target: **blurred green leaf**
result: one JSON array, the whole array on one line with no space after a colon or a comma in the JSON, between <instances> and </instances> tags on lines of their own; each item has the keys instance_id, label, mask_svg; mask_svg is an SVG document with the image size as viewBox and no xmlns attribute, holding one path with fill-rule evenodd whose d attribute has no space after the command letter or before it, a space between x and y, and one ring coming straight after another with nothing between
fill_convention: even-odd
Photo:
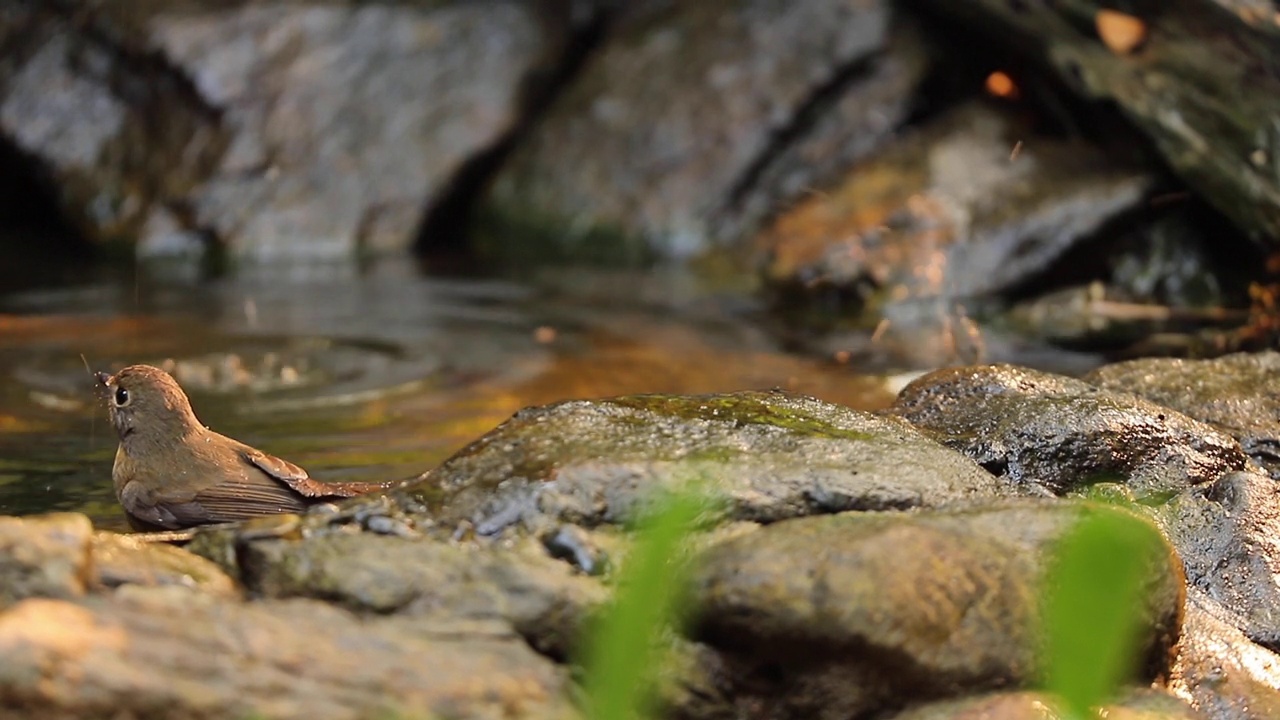
<instances>
[{"instance_id":1,"label":"blurred green leaf","mask_svg":"<svg viewBox=\"0 0 1280 720\"><path fill-rule=\"evenodd\" d=\"M686 492L665 497L651 514L638 525L636 542L620 574L617 593L592 633L585 680L587 717L596 720L620 720L653 716L656 680L665 657L664 646L660 641L667 629L678 622L684 607L680 597L686 583L685 543L699 515L705 508L705 501L698 493Z\"/></svg>"},{"instance_id":2,"label":"blurred green leaf","mask_svg":"<svg viewBox=\"0 0 1280 720\"><path fill-rule=\"evenodd\" d=\"M1058 544L1045 591L1046 659L1047 689L1061 698L1065 710L1075 718L1085 718L1093 708L1106 702L1120 684L1130 679L1136 668L1143 592L1153 567L1165 560L1166 552L1158 531L1148 522L1119 509L1102 508L1089 511Z\"/></svg>"}]
</instances>

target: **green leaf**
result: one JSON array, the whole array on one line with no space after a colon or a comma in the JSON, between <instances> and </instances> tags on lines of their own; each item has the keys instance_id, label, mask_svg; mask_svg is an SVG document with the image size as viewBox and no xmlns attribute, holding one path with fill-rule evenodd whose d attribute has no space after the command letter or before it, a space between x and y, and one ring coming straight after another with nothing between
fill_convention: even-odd
<instances>
[{"instance_id":1,"label":"green leaf","mask_svg":"<svg viewBox=\"0 0 1280 720\"><path fill-rule=\"evenodd\" d=\"M665 657L660 640L668 628L677 623L682 609L681 595L686 585L687 567L683 550L696 520L705 507L705 500L695 493L667 495L638 527L636 543L622 569L615 598L595 628L586 664L585 690L587 718L617 720L652 717L657 676Z\"/></svg>"},{"instance_id":2,"label":"green leaf","mask_svg":"<svg viewBox=\"0 0 1280 720\"><path fill-rule=\"evenodd\" d=\"M1131 678L1136 668L1144 586L1159 562L1167 562L1167 552L1158 531L1149 523L1125 511L1108 508L1091 509L1060 541L1047 579L1044 620L1046 625L1046 688L1061 698L1065 710L1076 718L1085 718L1092 709L1108 701L1118 686Z\"/></svg>"}]
</instances>

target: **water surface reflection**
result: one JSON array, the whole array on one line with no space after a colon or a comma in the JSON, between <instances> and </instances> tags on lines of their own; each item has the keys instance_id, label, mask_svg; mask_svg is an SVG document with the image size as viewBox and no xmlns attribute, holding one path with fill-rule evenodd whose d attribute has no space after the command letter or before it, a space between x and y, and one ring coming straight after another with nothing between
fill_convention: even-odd
<instances>
[{"instance_id":1,"label":"water surface reflection","mask_svg":"<svg viewBox=\"0 0 1280 720\"><path fill-rule=\"evenodd\" d=\"M785 387L864 409L884 405L890 399L880 379L856 376L843 367L785 355L743 315L752 309L740 296L712 294L684 271L630 275L563 271L530 283L426 277L404 261L372 265L256 267L213 282L175 274L167 268L101 276L0 297L0 514L18 514L62 509L86 511L101 527L124 527L109 484L115 440L84 364L107 371L135 362L166 364L188 390L201 421L222 432L301 464L319 479L378 479L408 477L427 470L522 407L561 400L641 392L694 393Z\"/></svg>"}]
</instances>

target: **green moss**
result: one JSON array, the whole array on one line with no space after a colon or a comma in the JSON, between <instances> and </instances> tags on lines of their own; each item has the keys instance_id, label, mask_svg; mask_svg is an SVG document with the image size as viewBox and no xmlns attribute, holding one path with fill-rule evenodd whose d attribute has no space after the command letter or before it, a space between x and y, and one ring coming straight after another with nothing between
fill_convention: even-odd
<instances>
[{"instance_id":1,"label":"green moss","mask_svg":"<svg viewBox=\"0 0 1280 720\"><path fill-rule=\"evenodd\" d=\"M713 420L740 424L776 427L815 437L861 441L871 440L874 436L869 433L841 428L805 412L786 407L785 396L762 393L737 393L726 395L702 396L668 395L636 395L609 399L607 403L685 420Z\"/></svg>"},{"instance_id":2,"label":"green moss","mask_svg":"<svg viewBox=\"0 0 1280 720\"><path fill-rule=\"evenodd\" d=\"M1109 504L1128 505L1136 503L1137 499L1133 489L1125 484L1125 478L1114 474L1107 474L1106 479L1100 477L1096 480L1086 480L1068 495L1070 496Z\"/></svg>"}]
</instances>

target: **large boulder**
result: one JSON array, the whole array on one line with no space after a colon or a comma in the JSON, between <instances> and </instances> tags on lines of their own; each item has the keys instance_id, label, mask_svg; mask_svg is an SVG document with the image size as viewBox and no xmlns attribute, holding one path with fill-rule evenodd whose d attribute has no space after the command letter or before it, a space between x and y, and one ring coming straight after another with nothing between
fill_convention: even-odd
<instances>
[{"instance_id":1,"label":"large boulder","mask_svg":"<svg viewBox=\"0 0 1280 720\"><path fill-rule=\"evenodd\" d=\"M574 401L524 410L401 492L408 506L422 506L437 525L450 533L463 524L486 536L512 527L543 533L566 523L589 527L630 522L649 505L656 493L703 486L723 502L726 518L767 522L814 513L929 507L995 497L1012 492L963 455L942 447L906 423L782 392L746 392L707 396L629 396L597 401Z\"/></svg>"},{"instance_id":2,"label":"large boulder","mask_svg":"<svg viewBox=\"0 0 1280 720\"><path fill-rule=\"evenodd\" d=\"M763 708L766 717L865 718L902 703L1010 687L1027 687L1039 680L1038 633L1045 571L1052 562L1054 544L1086 513L1115 513L1123 511L1064 502L1023 500L974 510L851 514L786 521L729 540L709 549L695 578L699 612L694 634L730 657L732 683L741 704ZM1143 680L1163 675L1174 656L1182 610L1184 582L1171 549L1143 569L1145 594L1141 606Z\"/></svg>"},{"instance_id":3,"label":"large boulder","mask_svg":"<svg viewBox=\"0 0 1280 720\"><path fill-rule=\"evenodd\" d=\"M642 3L639 10L626 14L497 174L482 210L492 225L482 239L489 251L508 257L545 258L552 256L622 260L664 255L685 256L734 239L782 203L871 150L906 117L913 87L922 75L925 62L919 38L905 25L891 34L888 2L735 0L723 3Z\"/></svg>"},{"instance_id":4,"label":"large boulder","mask_svg":"<svg viewBox=\"0 0 1280 720\"><path fill-rule=\"evenodd\" d=\"M1114 102L1151 140L1168 165L1195 190L1255 238L1271 247L1280 235L1280 137L1274 119L1280 112L1280 79L1271 70L1280 60L1280 30L1273 5L1245 0L1186 0L1168 3L1133 3L1123 6L1097 0L1066 2L1010 2L1006 0L929 0L940 11L969 20L992 41L1043 63L1083 97Z\"/></svg>"},{"instance_id":5,"label":"large boulder","mask_svg":"<svg viewBox=\"0 0 1280 720\"><path fill-rule=\"evenodd\" d=\"M383 3L271 2L108 3L66 2L9 11L0 18L0 43L12 51L0 66L0 131L45 169L64 212L92 239L137 238L144 255L192 251L210 237L238 256L351 257L355 251L406 247L413 241L429 203L441 197L465 162L502 141L520 119L525 83L554 60L559 34L544 27L530 2L418 2Z\"/></svg>"}]
</instances>

